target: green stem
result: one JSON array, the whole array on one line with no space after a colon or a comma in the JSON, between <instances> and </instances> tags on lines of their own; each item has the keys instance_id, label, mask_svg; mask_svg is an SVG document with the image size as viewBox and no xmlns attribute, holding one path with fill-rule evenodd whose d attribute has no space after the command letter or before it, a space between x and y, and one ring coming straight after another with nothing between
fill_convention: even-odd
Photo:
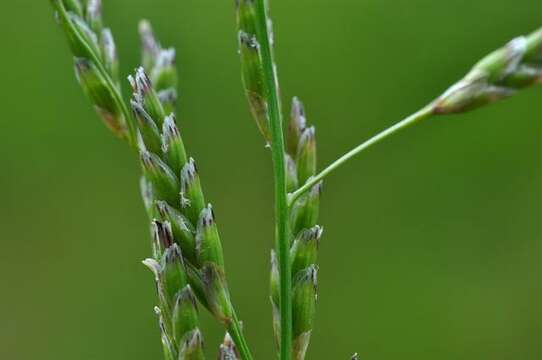
<instances>
[{"instance_id":1,"label":"green stem","mask_svg":"<svg viewBox=\"0 0 542 360\"><path fill-rule=\"evenodd\" d=\"M280 277L280 314L281 318L280 351L280 360L291 360L292 348L292 310L291 279L291 268L289 258L288 219L288 204L286 183L284 138L282 122L282 118L272 51L270 43L266 4L266 0L256 0L257 21L256 30L261 52L267 103L271 134L271 148L274 172L275 194L276 240L276 248Z\"/></svg>"},{"instance_id":2,"label":"green stem","mask_svg":"<svg viewBox=\"0 0 542 360\"><path fill-rule=\"evenodd\" d=\"M314 177L312 177L300 188L288 196L289 206L292 206L298 198L308 191L330 174L347 162L368 148L378 143L384 139L414 124L430 117L433 115L433 105L428 105L410 116L374 136L351 150L335 161Z\"/></svg>"},{"instance_id":3,"label":"green stem","mask_svg":"<svg viewBox=\"0 0 542 360\"><path fill-rule=\"evenodd\" d=\"M232 338L238 350L240 355L243 360L251 360L253 359L251 354L247 343L242 331L241 325L236 313L233 309L233 320L230 326L228 326L228 332Z\"/></svg>"},{"instance_id":4,"label":"green stem","mask_svg":"<svg viewBox=\"0 0 542 360\"><path fill-rule=\"evenodd\" d=\"M102 63L99 57L87 43L86 43L76 27L74 26L69 18L67 11L62 1L58 0L53 0L53 4L57 9L62 19L70 28L77 37L80 42L84 46L86 51L90 54L92 62L94 63L100 73L104 78L108 89L117 105L123 114L125 119L125 124L127 127L128 132L126 138L128 142L131 146L136 147L136 129L131 117L131 113L128 109L118 89L115 85L109 74Z\"/></svg>"}]
</instances>

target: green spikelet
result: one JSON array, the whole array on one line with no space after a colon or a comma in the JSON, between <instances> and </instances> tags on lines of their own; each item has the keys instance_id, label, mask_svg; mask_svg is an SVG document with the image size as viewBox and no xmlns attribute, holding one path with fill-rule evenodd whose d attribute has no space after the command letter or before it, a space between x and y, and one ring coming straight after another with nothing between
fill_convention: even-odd
<instances>
[{"instance_id":1,"label":"green spikelet","mask_svg":"<svg viewBox=\"0 0 542 360\"><path fill-rule=\"evenodd\" d=\"M218 320L227 327L229 327L233 320L233 312L226 280L225 277L224 269L213 263L206 263L201 269L201 276L205 298L208 308L215 317Z\"/></svg>"},{"instance_id":2,"label":"green spikelet","mask_svg":"<svg viewBox=\"0 0 542 360\"><path fill-rule=\"evenodd\" d=\"M146 111L149 116L156 124L156 126L161 127L166 116L165 111L156 91L151 81L143 67L137 68L134 76L130 76L129 79L133 92L133 102L139 103L142 108Z\"/></svg>"},{"instance_id":3,"label":"green spikelet","mask_svg":"<svg viewBox=\"0 0 542 360\"><path fill-rule=\"evenodd\" d=\"M144 108L140 102L132 100L131 105L134 115L138 122L139 135L141 136L141 140L145 146L145 148L155 154L161 154L161 136L157 126L153 119Z\"/></svg>"},{"instance_id":4,"label":"green spikelet","mask_svg":"<svg viewBox=\"0 0 542 360\"><path fill-rule=\"evenodd\" d=\"M173 207L178 206L180 200L179 193L179 181L168 166L156 155L143 148L140 152L140 159L142 164L143 172L148 181L152 184L155 191L156 200L163 200L167 202Z\"/></svg>"},{"instance_id":5,"label":"green spikelet","mask_svg":"<svg viewBox=\"0 0 542 360\"><path fill-rule=\"evenodd\" d=\"M92 30L96 33L100 33L103 28L102 13L102 5L101 0L87 0L86 10L85 14L85 18L86 22Z\"/></svg>"},{"instance_id":6,"label":"green spikelet","mask_svg":"<svg viewBox=\"0 0 542 360\"><path fill-rule=\"evenodd\" d=\"M101 31L100 41L100 45L103 56L104 66L117 88L120 89L119 63L117 51L113 36L113 35L110 29L106 28Z\"/></svg>"},{"instance_id":7,"label":"green spikelet","mask_svg":"<svg viewBox=\"0 0 542 360\"><path fill-rule=\"evenodd\" d=\"M158 216L155 207L155 201L154 190L151 182L149 182L145 176L141 176L140 181L140 192L147 214L151 220Z\"/></svg>"},{"instance_id":8,"label":"green spikelet","mask_svg":"<svg viewBox=\"0 0 542 360\"><path fill-rule=\"evenodd\" d=\"M79 82L87 95L93 103L96 110L107 126L116 136L125 139L134 145L136 136L135 126L131 120L129 111L123 102L119 84L117 52L111 31L103 26L101 11L101 2L97 0L85 1L86 9L79 0L51 0L60 25L66 36L71 51L74 56L76 72Z\"/></svg>"},{"instance_id":9,"label":"green spikelet","mask_svg":"<svg viewBox=\"0 0 542 360\"><path fill-rule=\"evenodd\" d=\"M187 218L191 221L192 224L197 224L200 215L205 206L205 202L197 169L195 161L191 158L186 165L182 168L180 177L181 183L181 191L183 212Z\"/></svg>"},{"instance_id":10,"label":"green spikelet","mask_svg":"<svg viewBox=\"0 0 542 360\"><path fill-rule=\"evenodd\" d=\"M170 166L172 170L175 174L180 174L181 170L187 162L187 156L185 150L184 144L177 126L174 114L171 114L165 118L162 130L162 151L164 159Z\"/></svg>"},{"instance_id":11,"label":"green spikelet","mask_svg":"<svg viewBox=\"0 0 542 360\"><path fill-rule=\"evenodd\" d=\"M309 127L303 131L299 140L296 159L297 165L297 171L299 184L304 184L311 176L315 175L316 171L316 150L315 127Z\"/></svg>"},{"instance_id":12,"label":"green spikelet","mask_svg":"<svg viewBox=\"0 0 542 360\"><path fill-rule=\"evenodd\" d=\"M299 184L298 180L297 167L295 162L291 156L287 154L285 155L286 173L287 190L289 194L290 193L294 191L298 188Z\"/></svg>"},{"instance_id":13,"label":"green spikelet","mask_svg":"<svg viewBox=\"0 0 542 360\"><path fill-rule=\"evenodd\" d=\"M210 204L201 211L198 222L196 238L196 246L199 264L203 265L209 263L216 264L219 268L223 268L224 264L222 248L215 219L214 213Z\"/></svg>"},{"instance_id":14,"label":"green spikelet","mask_svg":"<svg viewBox=\"0 0 542 360\"><path fill-rule=\"evenodd\" d=\"M542 82L542 61L540 60L542 51L542 28L527 36L522 36L514 39L503 47L488 55L477 63L465 77L449 89L433 103L433 113L438 114L444 114L465 112L508 97L525 87Z\"/></svg>"},{"instance_id":15,"label":"green spikelet","mask_svg":"<svg viewBox=\"0 0 542 360\"><path fill-rule=\"evenodd\" d=\"M139 25L139 30L141 42L142 54L142 63L145 70L150 76L151 80L166 114L174 112L177 98L178 75L175 66L175 50L171 48L169 49L163 49L158 41L155 37L150 23L146 20L142 20Z\"/></svg>"},{"instance_id":16,"label":"green spikelet","mask_svg":"<svg viewBox=\"0 0 542 360\"><path fill-rule=\"evenodd\" d=\"M197 260L196 257L196 248L195 231L192 225L186 217L178 210L168 204L164 201L156 201L154 207L156 216L160 218L162 221L166 221L171 224L172 232L176 243L178 243L181 248L184 257L188 259L191 263L195 264Z\"/></svg>"},{"instance_id":17,"label":"green spikelet","mask_svg":"<svg viewBox=\"0 0 542 360\"><path fill-rule=\"evenodd\" d=\"M247 97L252 115L256 122L260 131L267 142L270 142L271 138L269 127L267 104L265 100L265 94L263 76L263 71L260 46L256 37L256 11L254 1L250 0L237 0L237 18L238 32L239 52L241 60L241 70L245 93Z\"/></svg>"},{"instance_id":18,"label":"green spikelet","mask_svg":"<svg viewBox=\"0 0 542 360\"><path fill-rule=\"evenodd\" d=\"M294 204L291 214L291 228L292 234L296 235L303 230L310 228L316 225L319 213L320 200L322 189L322 184L320 183L313 187L309 193L304 196Z\"/></svg>"},{"instance_id":19,"label":"green spikelet","mask_svg":"<svg viewBox=\"0 0 542 360\"><path fill-rule=\"evenodd\" d=\"M198 328L187 335L181 345L179 353L179 360L201 360L205 359L203 349L203 338L201 333Z\"/></svg>"},{"instance_id":20,"label":"green spikelet","mask_svg":"<svg viewBox=\"0 0 542 360\"><path fill-rule=\"evenodd\" d=\"M179 345L183 343L192 332L198 328L198 319L196 299L189 284L187 285L176 294L176 298L173 310L173 316L172 320L173 324L173 335L176 341Z\"/></svg>"},{"instance_id":21,"label":"green spikelet","mask_svg":"<svg viewBox=\"0 0 542 360\"><path fill-rule=\"evenodd\" d=\"M290 257L292 264L292 273L294 277L300 272L305 269L316 263L319 243L323 230L320 226L315 226L312 228L306 229L299 234L292 245L290 252Z\"/></svg>"},{"instance_id":22,"label":"green spikelet","mask_svg":"<svg viewBox=\"0 0 542 360\"><path fill-rule=\"evenodd\" d=\"M175 359L200 359L202 355L202 340L199 332L196 300L189 284L188 276L181 249L175 241L170 222L162 222L155 220L152 223L154 258L146 259L143 263L154 273L158 292L159 305L156 309L159 319L162 341L166 358L171 356ZM198 342L194 337L194 333L198 333Z\"/></svg>"},{"instance_id":23,"label":"green spikelet","mask_svg":"<svg viewBox=\"0 0 542 360\"><path fill-rule=\"evenodd\" d=\"M302 134L306 127L306 117L304 107L301 101L295 96L292 101L290 119L288 126L287 139L288 152L293 155L297 154L299 142Z\"/></svg>"},{"instance_id":24,"label":"green spikelet","mask_svg":"<svg viewBox=\"0 0 542 360\"><path fill-rule=\"evenodd\" d=\"M122 137L125 130L123 126L124 120L122 113L111 93L107 85L107 81L92 62L84 58L76 58L74 61L77 80L85 93L93 103L94 107L108 128L118 137Z\"/></svg>"},{"instance_id":25,"label":"green spikelet","mask_svg":"<svg viewBox=\"0 0 542 360\"><path fill-rule=\"evenodd\" d=\"M309 343L314 321L314 317L316 306L317 292L317 269L314 264L298 273L294 278L293 291L293 359L297 360L301 360L305 358L306 351Z\"/></svg>"}]
</instances>

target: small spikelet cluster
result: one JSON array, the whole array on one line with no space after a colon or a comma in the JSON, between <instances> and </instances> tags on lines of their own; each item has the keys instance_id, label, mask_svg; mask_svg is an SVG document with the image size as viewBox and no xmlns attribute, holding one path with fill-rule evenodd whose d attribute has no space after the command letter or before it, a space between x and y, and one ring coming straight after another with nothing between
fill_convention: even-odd
<instances>
[{"instance_id":1,"label":"small spikelet cluster","mask_svg":"<svg viewBox=\"0 0 542 360\"><path fill-rule=\"evenodd\" d=\"M516 38L503 47L488 55L477 63L463 79L449 89L433 103L433 113L438 114L444 114L465 112L513 95L520 89L542 82L542 28L529 35Z\"/></svg>"},{"instance_id":2,"label":"small spikelet cluster","mask_svg":"<svg viewBox=\"0 0 542 360\"><path fill-rule=\"evenodd\" d=\"M163 347L166 359L203 359L203 342L201 333L198 327L198 319L196 299L188 280L187 271L180 248L174 239L171 223L156 220L152 222L153 242L153 258L146 259L143 263L154 273L158 295L159 304L155 309L159 322Z\"/></svg>"},{"instance_id":3,"label":"small spikelet cluster","mask_svg":"<svg viewBox=\"0 0 542 360\"><path fill-rule=\"evenodd\" d=\"M144 264L152 270L155 276L159 302L156 310L159 320L164 351L167 359L203 359L203 338L198 326L198 319L195 294L191 285L189 266L195 267L196 251L195 239L197 234L192 222L186 217L181 204L181 170L188 166L193 166L193 160L187 160L181 136L173 113L165 115L169 105L173 111L173 103L159 96L159 92L143 67L139 67L129 79L133 92L130 104L137 123L140 158L144 175L141 181L142 194L146 208L152 220L151 225L153 257L145 260ZM140 27L143 46L143 62L151 65L152 70L163 83L175 84L177 76L174 70L169 69L170 63L158 64L158 58L162 56L149 24L145 20ZM156 51L150 52L148 43L156 44ZM200 212L205 212L201 207Z\"/></svg>"},{"instance_id":4,"label":"small spikelet cluster","mask_svg":"<svg viewBox=\"0 0 542 360\"><path fill-rule=\"evenodd\" d=\"M197 167L194 159L188 157L174 113L168 113L166 109L173 108L172 96L162 96L165 92L172 93L177 80L173 58L163 59L173 54L174 50L162 50L154 36L149 23L144 20L140 26L144 66L136 69L135 74L129 78L133 91L131 105L138 128L138 142L143 175L141 182L141 191L152 225L154 258L146 261L146 265L153 269L157 279L163 335L163 341L168 340L177 359L198 359L202 357L202 335L194 324L198 317L189 308L196 298L220 321L227 326L232 323L233 312L225 278L223 252L212 206L205 201ZM175 271L183 274L183 282L178 282L162 291L161 275L168 279L166 266L169 258L176 259ZM166 297L172 291L174 298ZM176 256L167 256L173 251ZM156 83L162 84L158 89Z\"/></svg>"},{"instance_id":5,"label":"small spikelet cluster","mask_svg":"<svg viewBox=\"0 0 542 360\"><path fill-rule=\"evenodd\" d=\"M142 53L142 65L145 71L149 76L151 80L159 98L163 104L165 112L169 114L174 111L177 99L178 76L175 66L175 58L176 53L174 48L170 48L164 49L156 39L149 21L144 20L139 23L139 30L141 42Z\"/></svg>"},{"instance_id":6,"label":"small spikelet cluster","mask_svg":"<svg viewBox=\"0 0 542 360\"><path fill-rule=\"evenodd\" d=\"M239 56L240 54L242 79L246 95L252 115L256 122L258 127L266 142L270 143L271 139L267 100L264 77L261 48L258 38L256 5L254 0L236 0ZM272 25L269 20L268 25L269 36L272 47L273 40ZM274 77L278 87L278 81L275 67ZM273 57L273 48L271 52ZM266 6L267 11L270 9Z\"/></svg>"},{"instance_id":7,"label":"small spikelet cluster","mask_svg":"<svg viewBox=\"0 0 542 360\"><path fill-rule=\"evenodd\" d=\"M212 206L205 202L195 161L187 156L182 137L173 112L176 104L178 76L175 66L175 49L164 49L156 39L148 21L142 21L139 27L142 49L142 64L129 79L133 93L130 102L131 112L123 101L120 91L117 55L111 31L103 27L100 0L50 0L57 14L57 18L65 33L74 56L77 78L97 109L111 129L138 149L143 172L141 183L141 191L145 206L151 220L153 257L143 261L154 273L158 292L159 303L156 310L159 320L164 351L168 360L203 359L203 339L198 327L196 299L228 328L236 323L225 276L222 248Z\"/></svg>"},{"instance_id":8,"label":"small spikelet cluster","mask_svg":"<svg viewBox=\"0 0 542 360\"><path fill-rule=\"evenodd\" d=\"M318 183L310 191L294 203L291 211L290 226L292 242L290 248L290 261L292 269L293 339L293 358L297 360L304 359L312 331L316 304L317 276L318 269L316 264L319 242L324 231L317 223L322 183ZM288 130L286 164L287 186L289 192L295 191L316 173L316 147L315 128L307 126L305 113L303 105L298 99L294 97ZM272 252L271 288L275 334L276 338L280 332L279 288L279 275L276 257Z\"/></svg>"},{"instance_id":9,"label":"small spikelet cluster","mask_svg":"<svg viewBox=\"0 0 542 360\"><path fill-rule=\"evenodd\" d=\"M101 7L101 0L89 0L82 3L78 0L51 0L57 14L57 19L67 35L68 41L74 57L74 65L77 78L82 88L93 104L95 109L109 129L119 137L128 139L131 137L129 120L123 110L125 109L120 92L117 51L111 30L103 26Z\"/></svg>"}]
</instances>

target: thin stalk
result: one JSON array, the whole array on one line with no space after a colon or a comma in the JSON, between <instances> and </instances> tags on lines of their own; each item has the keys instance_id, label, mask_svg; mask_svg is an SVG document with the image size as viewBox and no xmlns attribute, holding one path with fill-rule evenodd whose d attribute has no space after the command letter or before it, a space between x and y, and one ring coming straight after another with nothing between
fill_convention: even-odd
<instances>
[{"instance_id":1,"label":"thin stalk","mask_svg":"<svg viewBox=\"0 0 542 360\"><path fill-rule=\"evenodd\" d=\"M242 331L241 324L234 309L233 309L233 320L231 324L228 328L228 332L233 340L241 357L241 359L246 360L252 360L253 358L251 354L247 343Z\"/></svg>"},{"instance_id":2,"label":"thin stalk","mask_svg":"<svg viewBox=\"0 0 542 360\"><path fill-rule=\"evenodd\" d=\"M289 258L288 217L289 212L287 195L285 163L285 150L281 111L272 53L269 36L266 4L266 0L256 0L257 24L256 29L261 51L265 85L271 134L271 147L274 173L276 232L276 249L279 266L280 288L280 298L279 302L281 319L280 350L280 360L290 360L292 352L292 305L291 282L291 268Z\"/></svg>"},{"instance_id":3,"label":"thin stalk","mask_svg":"<svg viewBox=\"0 0 542 360\"><path fill-rule=\"evenodd\" d=\"M385 130L379 133L356 147L348 152L325 168L325 169L315 176L310 178L303 186L288 196L289 206L293 205L297 199L321 181L327 176L336 170L351 159L370 147L378 143L384 139L412 125L430 117L433 115L433 108L432 104L425 107Z\"/></svg>"}]
</instances>

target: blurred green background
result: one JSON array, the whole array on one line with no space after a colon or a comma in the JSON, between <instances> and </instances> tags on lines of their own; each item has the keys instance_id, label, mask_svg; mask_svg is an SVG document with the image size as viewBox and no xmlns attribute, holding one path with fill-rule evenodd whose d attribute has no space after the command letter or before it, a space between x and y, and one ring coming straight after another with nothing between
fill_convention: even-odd
<instances>
[{"instance_id":1,"label":"blurred green background","mask_svg":"<svg viewBox=\"0 0 542 360\"><path fill-rule=\"evenodd\" d=\"M316 327L308 357L312 359L345 359L356 350L363 359L542 360L542 88L538 88L471 114L434 120L402 133L349 164L326 181L321 218L326 230L321 246L319 300ZM138 194L138 164L126 146L113 138L99 121L75 81L68 49L46 1L11 1L3 5L0 101L2 105L0 147L3 163L0 173L0 253L0 359L161 359L157 324L152 308L156 301L152 276L139 262L150 253L147 221ZM516 36L542 26L542 2L533 0L466 0L446 1L424 0L272 0L278 60L284 103L295 94L305 100L309 120L317 126L321 167L372 134L422 106L465 73L478 58ZM233 0L104 0L106 22L112 27L120 50L123 73L127 75L138 63L137 21L144 16L152 21L164 45L176 46L182 83L179 118L191 153L199 162L207 198L214 204L221 227L230 285L256 359L274 359L268 291L268 253L273 241L272 184L269 155L248 113L241 87L234 26ZM206 348L213 359L223 330L204 315Z\"/></svg>"}]
</instances>

